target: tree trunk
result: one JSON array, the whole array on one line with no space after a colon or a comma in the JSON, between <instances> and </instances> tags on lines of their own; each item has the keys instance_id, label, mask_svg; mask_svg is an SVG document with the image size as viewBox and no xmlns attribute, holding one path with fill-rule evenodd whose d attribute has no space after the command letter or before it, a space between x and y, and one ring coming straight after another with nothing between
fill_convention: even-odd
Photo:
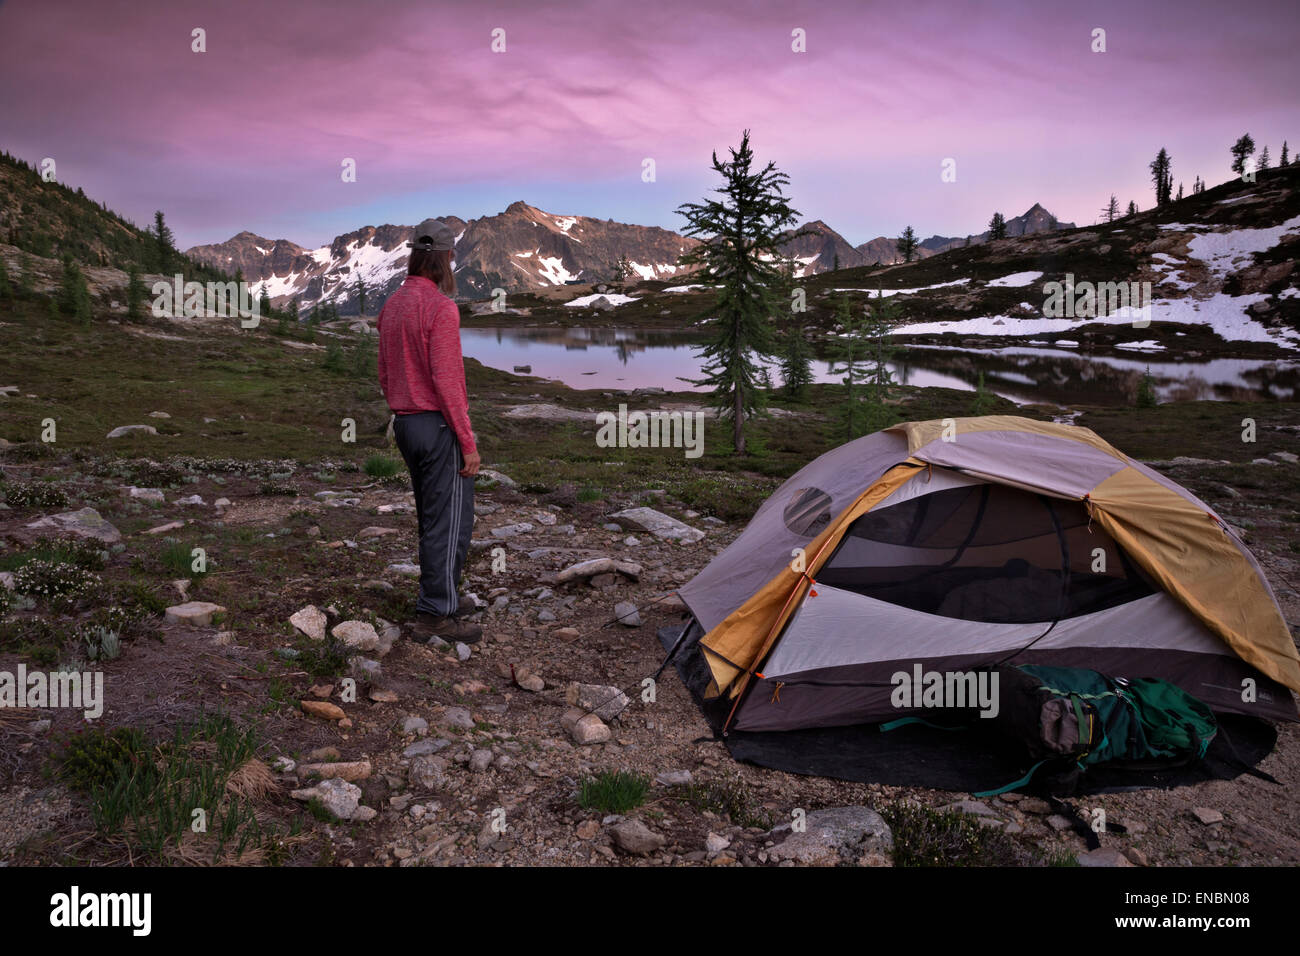
<instances>
[{"instance_id":1,"label":"tree trunk","mask_svg":"<svg viewBox=\"0 0 1300 956\"><path fill-rule=\"evenodd\" d=\"M734 403L733 407L734 419L733 426L734 446L737 454L745 454L745 440L743 426L743 409L744 405L743 398L743 393L740 387L736 387L734 395Z\"/></svg>"}]
</instances>

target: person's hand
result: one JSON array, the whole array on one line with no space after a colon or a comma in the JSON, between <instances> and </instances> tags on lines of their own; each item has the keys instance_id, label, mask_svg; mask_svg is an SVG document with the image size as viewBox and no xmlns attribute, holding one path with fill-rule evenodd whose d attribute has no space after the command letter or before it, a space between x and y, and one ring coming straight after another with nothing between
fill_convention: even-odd
<instances>
[{"instance_id":1,"label":"person's hand","mask_svg":"<svg viewBox=\"0 0 1300 956\"><path fill-rule=\"evenodd\" d=\"M477 474L480 470L481 460L479 453L476 451L472 453L464 456L464 466L459 473L462 476L471 477Z\"/></svg>"}]
</instances>

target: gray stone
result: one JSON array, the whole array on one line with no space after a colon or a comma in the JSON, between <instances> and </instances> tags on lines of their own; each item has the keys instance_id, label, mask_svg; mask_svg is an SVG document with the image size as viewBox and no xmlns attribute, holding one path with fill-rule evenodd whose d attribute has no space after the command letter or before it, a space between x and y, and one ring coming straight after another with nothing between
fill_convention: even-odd
<instances>
[{"instance_id":1,"label":"gray stone","mask_svg":"<svg viewBox=\"0 0 1300 956\"><path fill-rule=\"evenodd\" d=\"M471 648L467 645L458 641L455 645L455 652L458 659L463 662L467 661L471 658L472 654Z\"/></svg>"},{"instance_id":2,"label":"gray stone","mask_svg":"<svg viewBox=\"0 0 1300 956\"><path fill-rule=\"evenodd\" d=\"M380 643L379 636L374 627L371 623L354 620L349 620L336 625L331 631L332 635L347 646L365 652L375 651Z\"/></svg>"},{"instance_id":3,"label":"gray stone","mask_svg":"<svg viewBox=\"0 0 1300 956\"><path fill-rule=\"evenodd\" d=\"M1132 867L1133 863L1120 851L1112 847L1101 847L1087 852L1080 851L1075 858L1081 867Z\"/></svg>"},{"instance_id":4,"label":"gray stone","mask_svg":"<svg viewBox=\"0 0 1300 956\"><path fill-rule=\"evenodd\" d=\"M187 497L176 499L172 504L188 506L204 506L207 505L200 495L195 494Z\"/></svg>"},{"instance_id":5,"label":"gray stone","mask_svg":"<svg viewBox=\"0 0 1300 956\"><path fill-rule=\"evenodd\" d=\"M419 755L412 759L411 765L408 771L408 781L412 787L422 790L444 789L449 781L446 775L447 763L443 757L431 755Z\"/></svg>"},{"instance_id":6,"label":"gray stone","mask_svg":"<svg viewBox=\"0 0 1300 956\"><path fill-rule=\"evenodd\" d=\"M211 625L214 615L226 613L226 608L211 602L191 601L167 608L165 612L165 619L167 623L197 627L206 627Z\"/></svg>"},{"instance_id":7,"label":"gray stone","mask_svg":"<svg viewBox=\"0 0 1300 956\"><path fill-rule=\"evenodd\" d=\"M600 574L611 573L622 573L633 580L637 580L642 571L642 566L633 562L617 560L605 556L584 560L568 566L556 575L556 583L563 584L574 580L590 578Z\"/></svg>"},{"instance_id":8,"label":"gray stone","mask_svg":"<svg viewBox=\"0 0 1300 956\"><path fill-rule=\"evenodd\" d=\"M493 481L507 488L513 488L517 487L516 482L501 472L490 469L480 468L477 476L489 481Z\"/></svg>"},{"instance_id":9,"label":"gray stone","mask_svg":"<svg viewBox=\"0 0 1300 956\"><path fill-rule=\"evenodd\" d=\"M693 781L693 776L690 770L679 770L662 772L656 776L655 782L664 786L679 786L690 785Z\"/></svg>"},{"instance_id":10,"label":"gray stone","mask_svg":"<svg viewBox=\"0 0 1300 956\"><path fill-rule=\"evenodd\" d=\"M452 742L444 738L431 739L427 738L409 745L403 752L403 757L408 758L436 754L450 746Z\"/></svg>"},{"instance_id":11,"label":"gray stone","mask_svg":"<svg viewBox=\"0 0 1300 956\"><path fill-rule=\"evenodd\" d=\"M1192 809L1192 814L1203 824L1207 826L1223 822L1224 818L1222 813L1214 809L1203 807L1196 807Z\"/></svg>"},{"instance_id":12,"label":"gray stone","mask_svg":"<svg viewBox=\"0 0 1300 956\"><path fill-rule=\"evenodd\" d=\"M566 689L566 700L569 705L593 714L603 721L613 720L630 705L630 699L621 689L607 685L596 685L573 682Z\"/></svg>"},{"instance_id":13,"label":"gray stone","mask_svg":"<svg viewBox=\"0 0 1300 956\"><path fill-rule=\"evenodd\" d=\"M475 726L475 722L468 709L461 707L448 707L443 714L439 722L441 725L463 730L469 730Z\"/></svg>"},{"instance_id":14,"label":"gray stone","mask_svg":"<svg viewBox=\"0 0 1300 956\"><path fill-rule=\"evenodd\" d=\"M645 532L665 540L674 540L686 543L696 543L704 537L704 533L670 516L649 507L642 506L623 510L610 516L622 529Z\"/></svg>"},{"instance_id":15,"label":"gray stone","mask_svg":"<svg viewBox=\"0 0 1300 956\"><path fill-rule=\"evenodd\" d=\"M628 819L620 822L611 827L609 833L615 845L625 853L643 856L658 850L666 844L666 838L652 831L640 819Z\"/></svg>"},{"instance_id":16,"label":"gray stone","mask_svg":"<svg viewBox=\"0 0 1300 956\"><path fill-rule=\"evenodd\" d=\"M353 819L357 812L362 792L360 788L339 778L332 778L322 781L310 788L295 790L290 793L291 798L306 802L315 799L336 818L344 821Z\"/></svg>"},{"instance_id":17,"label":"gray stone","mask_svg":"<svg viewBox=\"0 0 1300 956\"><path fill-rule=\"evenodd\" d=\"M535 529L532 524L525 522L521 522L492 529L490 533L494 537L500 539L504 539L531 532Z\"/></svg>"},{"instance_id":18,"label":"gray stone","mask_svg":"<svg viewBox=\"0 0 1300 956\"><path fill-rule=\"evenodd\" d=\"M834 866L844 863L881 866L891 865L892 831L878 813L865 806L849 806L814 811L806 815L804 832L793 832L792 823L784 823L772 830L768 838L775 839L780 833L789 833L784 840L768 850L769 859L779 862L788 861L799 865Z\"/></svg>"},{"instance_id":19,"label":"gray stone","mask_svg":"<svg viewBox=\"0 0 1300 956\"><path fill-rule=\"evenodd\" d=\"M314 641L323 641L326 633L327 618L324 612L312 605L308 605L295 612L289 619L290 624L297 630Z\"/></svg>"},{"instance_id":20,"label":"gray stone","mask_svg":"<svg viewBox=\"0 0 1300 956\"><path fill-rule=\"evenodd\" d=\"M614 615L618 622L624 626L632 628L640 627L643 623L635 604L626 601L617 603L614 609Z\"/></svg>"},{"instance_id":21,"label":"gray stone","mask_svg":"<svg viewBox=\"0 0 1300 956\"><path fill-rule=\"evenodd\" d=\"M128 425L115 428L106 435L106 438L113 439L137 434L146 435L157 435L157 431L155 427L148 425Z\"/></svg>"},{"instance_id":22,"label":"gray stone","mask_svg":"<svg viewBox=\"0 0 1300 956\"><path fill-rule=\"evenodd\" d=\"M133 499L156 502L162 502L166 499L164 493L161 489L143 488L132 486L123 489L124 493L129 497Z\"/></svg>"},{"instance_id":23,"label":"gray stone","mask_svg":"<svg viewBox=\"0 0 1300 956\"><path fill-rule=\"evenodd\" d=\"M403 720L402 727L402 732L406 734L423 733L427 731L428 727L428 723L424 718L414 715L409 715Z\"/></svg>"},{"instance_id":24,"label":"gray stone","mask_svg":"<svg viewBox=\"0 0 1300 956\"><path fill-rule=\"evenodd\" d=\"M472 752L469 762L469 767L472 772L484 772L490 767L494 759L494 755L490 749L482 748Z\"/></svg>"},{"instance_id":25,"label":"gray stone","mask_svg":"<svg viewBox=\"0 0 1300 956\"><path fill-rule=\"evenodd\" d=\"M583 745L606 742L612 738L611 731L596 714L586 712L577 708L570 708L561 717L562 725L576 744Z\"/></svg>"},{"instance_id":26,"label":"gray stone","mask_svg":"<svg viewBox=\"0 0 1300 956\"><path fill-rule=\"evenodd\" d=\"M399 574L405 576L418 578L421 574L421 570L418 564L410 562L399 562L397 563L389 564L387 568L388 572Z\"/></svg>"},{"instance_id":27,"label":"gray stone","mask_svg":"<svg viewBox=\"0 0 1300 956\"><path fill-rule=\"evenodd\" d=\"M26 525L27 528L39 530L48 528L72 534L77 537L98 540L108 544L115 544L121 540L121 533L94 509L87 507L78 510L44 517Z\"/></svg>"}]
</instances>

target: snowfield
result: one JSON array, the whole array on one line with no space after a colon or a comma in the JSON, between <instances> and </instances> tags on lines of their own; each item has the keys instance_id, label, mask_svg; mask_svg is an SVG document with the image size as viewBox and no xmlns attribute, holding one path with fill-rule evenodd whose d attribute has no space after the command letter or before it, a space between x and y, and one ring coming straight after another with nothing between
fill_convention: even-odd
<instances>
[{"instance_id":1,"label":"snowfield","mask_svg":"<svg viewBox=\"0 0 1300 956\"><path fill-rule=\"evenodd\" d=\"M565 307L586 308L597 299L602 297L608 300L611 304L616 306L638 301L640 298L614 293L595 294L579 297L565 303Z\"/></svg>"},{"instance_id":2,"label":"snowfield","mask_svg":"<svg viewBox=\"0 0 1300 956\"><path fill-rule=\"evenodd\" d=\"M1151 304L1151 321L1190 325L1204 325L1225 340L1270 343L1293 349L1300 349L1300 332L1290 329L1273 329L1263 325L1243 311L1250 305L1267 300L1269 295L1255 294L1235 297L1220 293L1205 299L1154 299ZM1026 319L1004 316L993 316L950 321L915 323L896 327L893 333L911 335L953 333L976 336L1009 336L1064 332L1088 325L1132 325L1132 318L1114 315L1092 318ZM1058 339L1057 345L1066 344Z\"/></svg>"}]
</instances>

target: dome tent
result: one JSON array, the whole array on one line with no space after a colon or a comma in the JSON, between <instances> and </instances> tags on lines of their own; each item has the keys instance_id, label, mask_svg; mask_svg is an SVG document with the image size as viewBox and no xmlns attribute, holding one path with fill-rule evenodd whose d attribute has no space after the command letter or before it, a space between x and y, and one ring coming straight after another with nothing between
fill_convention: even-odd
<instances>
[{"instance_id":1,"label":"dome tent","mask_svg":"<svg viewBox=\"0 0 1300 956\"><path fill-rule=\"evenodd\" d=\"M1006 415L901 424L838 447L805 466L766 501L739 537L678 592L692 617L681 637L696 661L695 686L725 732L785 732L878 723L909 714L891 701L892 675L902 671L965 671L1000 663L1090 668L1114 677L1157 677L1178 685L1220 713L1290 721L1298 716L1290 690L1300 690L1300 659L1272 592L1251 552L1210 508L1179 485L1125 455L1085 428Z\"/></svg>"}]
</instances>

